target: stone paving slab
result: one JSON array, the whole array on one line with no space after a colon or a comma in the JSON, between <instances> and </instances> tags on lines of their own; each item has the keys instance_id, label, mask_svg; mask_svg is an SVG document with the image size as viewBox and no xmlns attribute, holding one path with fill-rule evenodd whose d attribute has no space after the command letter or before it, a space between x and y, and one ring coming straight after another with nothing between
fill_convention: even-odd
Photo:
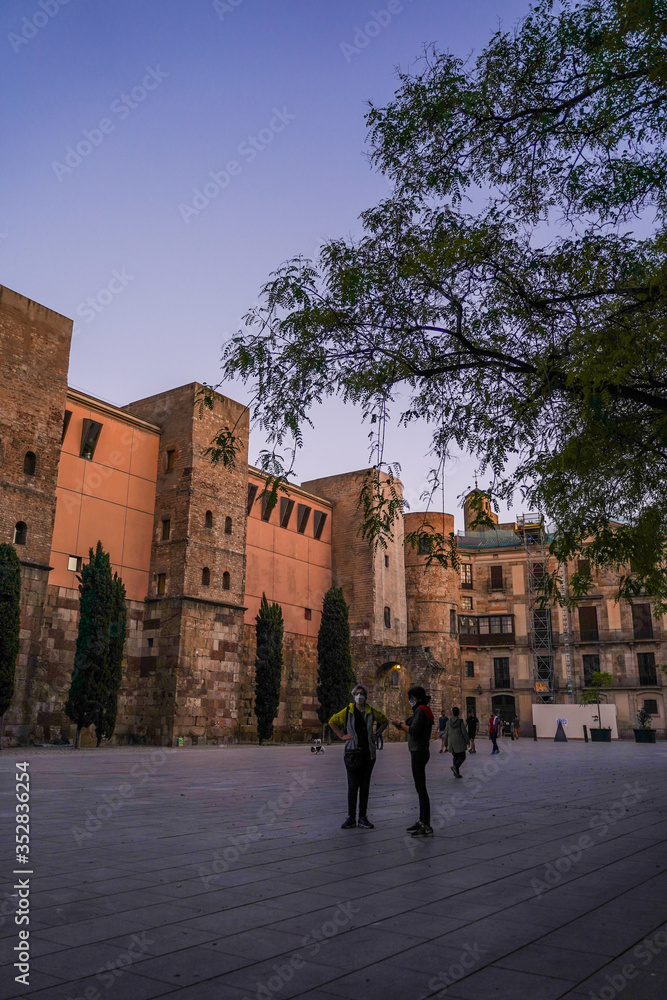
<instances>
[{"instance_id":1,"label":"stone paving slab","mask_svg":"<svg viewBox=\"0 0 667 1000\"><path fill-rule=\"evenodd\" d=\"M346 780L339 746L313 758L307 746L181 749L117 748L60 753L37 748L0 754L0 805L5 865L0 881L0 997L66 1000L95 995L96 1000L151 1000L154 996L198 1000L377 998L419 1000L431 997L572 1000L613 993L624 1000L654 1000L667 994L667 744L657 744L647 753L630 743L595 745L501 741L502 755L491 760L481 739L478 754L466 760L463 782L452 779L447 755L433 755L427 771L436 837L415 841L404 830L416 817L416 803L406 746L387 744L374 771L369 813L376 829L342 831ZM31 761L31 983L28 989L14 981L12 950L16 937L11 844L14 760Z\"/></svg>"}]
</instances>

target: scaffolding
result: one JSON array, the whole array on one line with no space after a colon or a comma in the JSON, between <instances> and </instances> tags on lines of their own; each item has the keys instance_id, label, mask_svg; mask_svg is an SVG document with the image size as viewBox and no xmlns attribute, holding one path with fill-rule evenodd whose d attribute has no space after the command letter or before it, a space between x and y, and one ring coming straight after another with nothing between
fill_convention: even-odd
<instances>
[{"instance_id":1,"label":"scaffolding","mask_svg":"<svg viewBox=\"0 0 667 1000\"><path fill-rule=\"evenodd\" d=\"M550 609L541 607L541 581L547 570L547 544L548 538L541 515L530 513L517 518L517 531L522 540L526 555L527 565L528 618L527 627L534 681L535 694L541 703L550 704L555 702L555 680L553 635Z\"/></svg>"}]
</instances>

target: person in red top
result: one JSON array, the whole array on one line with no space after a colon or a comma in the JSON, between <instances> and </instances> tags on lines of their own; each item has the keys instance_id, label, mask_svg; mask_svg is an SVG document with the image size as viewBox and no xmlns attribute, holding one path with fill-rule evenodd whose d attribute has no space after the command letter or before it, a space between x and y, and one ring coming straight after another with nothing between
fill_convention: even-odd
<instances>
[{"instance_id":1,"label":"person in red top","mask_svg":"<svg viewBox=\"0 0 667 1000\"><path fill-rule=\"evenodd\" d=\"M412 686L408 692L408 699L414 714L404 723L396 718L391 720L394 726L408 734L408 746L411 756L413 778L418 796L420 809L419 820L407 830L415 837L433 837L433 830L430 824L430 802L426 786L425 768L430 756L429 746L434 719L433 714L428 705L430 697L421 686Z\"/></svg>"}]
</instances>

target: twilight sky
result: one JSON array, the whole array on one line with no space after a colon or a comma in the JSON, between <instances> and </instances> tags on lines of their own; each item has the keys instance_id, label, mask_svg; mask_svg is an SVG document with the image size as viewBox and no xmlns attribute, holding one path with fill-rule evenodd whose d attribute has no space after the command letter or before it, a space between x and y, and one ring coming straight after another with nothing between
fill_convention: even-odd
<instances>
[{"instance_id":1,"label":"twilight sky","mask_svg":"<svg viewBox=\"0 0 667 1000\"><path fill-rule=\"evenodd\" d=\"M118 405L190 381L218 381L221 343L234 332L271 271L294 253L314 255L323 239L360 232L357 216L387 193L387 181L371 170L365 158L365 101L387 102L395 87L394 67L409 68L427 42L464 56L480 49L499 24L508 29L528 10L526 0L261 0L2 0L0 7L0 82L3 146L0 194L0 282L75 320L69 384ZM312 413L315 424L296 463L297 481L368 466L368 429L354 410L333 400ZM429 429L423 426L389 433L386 459L401 462L406 495L413 510L424 509L418 498L428 470ZM458 509L458 495L472 483L475 462L463 455L449 464L445 507ZM238 383L227 387L228 395L245 402L247 389ZM251 440L251 461L255 461L263 441L256 433Z\"/></svg>"}]
</instances>

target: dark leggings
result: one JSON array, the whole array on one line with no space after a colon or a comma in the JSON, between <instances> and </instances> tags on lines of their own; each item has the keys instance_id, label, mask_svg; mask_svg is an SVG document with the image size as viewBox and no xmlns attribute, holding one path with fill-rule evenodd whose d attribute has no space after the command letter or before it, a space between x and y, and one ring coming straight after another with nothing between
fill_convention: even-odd
<instances>
[{"instance_id":1,"label":"dark leggings","mask_svg":"<svg viewBox=\"0 0 667 1000\"><path fill-rule=\"evenodd\" d=\"M359 817L365 817L368 803L371 776L375 761L369 757L364 759L362 766L355 770L347 769L348 789L348 816L356 819L357 794L359 798Z\"/></svg>"},{"instance_id":2,"label":"dark leggings","mask_svg":"<svg viewBox=\"0 0 667 1000\"><path fill-rule=\"evenodd\" d=\"M415 786L419 799L420 813L419 820L425 824L430 825L430 802L426 786L426 778L425 769L430 757L430 751L411 751L412 774Z\"/></svg>"},{"instance_id":3,"label":"dark leggings","mask_svg":"<svg viewBox=\"0 0 667 1000\"><path fill-rule=\"evenodd\" d=\"M454 766L458 769L465 762L466 758L466 754L465 750L460 752L453 752L453 762Z\"/></svg>"}]
</instances>

